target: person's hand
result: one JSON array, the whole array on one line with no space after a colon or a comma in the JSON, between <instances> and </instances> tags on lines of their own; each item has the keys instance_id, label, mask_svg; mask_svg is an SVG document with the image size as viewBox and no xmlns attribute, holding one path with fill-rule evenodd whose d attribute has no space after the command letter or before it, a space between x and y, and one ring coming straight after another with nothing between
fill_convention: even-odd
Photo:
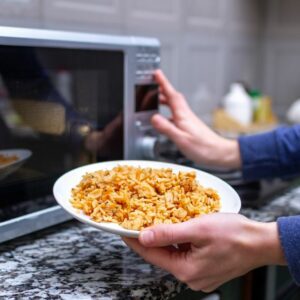
<instances>
[{"instance_id":1,"label":"person's hand","mask_svg":"<svg viewBox=\"0 0 300 300\"><path fill-rule=\"evenodd\" d=\"M161 71L157 70L155 74L155 78L160 87L160 103L169 106L172 114L172 119L171 121L158 114L154 115L152 119L152 124L160 133L164 134L173 141L184 155L193 161L199 163L203 163L210 165L223 167L240 168L241 166L239 147L237 141L229 140L221 137L214 132L208 127L193 113L183 95L174 89L174 88Z\"/></svg>"},{"instance_id":2,"label":"person's hand","mask_svg":"<svg viewBox=\"0 0 300 300\"><path fill-rule=\"evenodd\" d=\"M276 223L260 223L252 221L240 215L230 214L218 214L205 215L191 220L187 222L168 225L158 225L142 231L137 239L124 238L125 243L141 256L148 262L158 266L171 273L179 280L186 283L192 290L201 290L205 292L209 292L215 289L224 283L232 279L242 275L253 269L264 265L273 264L285 264L285 260L281 247L278 235ZM173 245L179 245L175 248Z\"/></svg>"},{"instance_id":3,"label":"person's hand","mask_svg":"<svg viewBox=\"0 0 300 300\"><path fill-rule=\"evenodd\" d=\"M84 143L85 149L93 153L103 156L108 156L112 158L118 157L119 149L119 145L118 141L122 138L123 132L122 133L123 127L123 118L121 114L119 114L109 123L106 126L103 130L93 131L89 133L85 139Z\"/></svg>"}]
</instances>

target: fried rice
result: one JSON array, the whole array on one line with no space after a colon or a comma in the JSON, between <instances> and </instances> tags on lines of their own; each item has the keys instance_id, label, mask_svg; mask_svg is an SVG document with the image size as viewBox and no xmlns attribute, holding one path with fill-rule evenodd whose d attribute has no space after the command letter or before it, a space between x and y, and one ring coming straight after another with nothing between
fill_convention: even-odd
<instances>
[{"instance_id":1,"label":"fried rice","mask_svg":"<svg viewBox=\"0 0 300 300\"><path fill-rule=\"evenodd\" d=\"M0 154L0 165L4 165L9 164L18 160L18 156L16 155L4 155Z\"/></svg>"},{"instance_id":2,"label":"fried rice","mask_svg":"<svg viewBox=\"0 0 300 300\"><path fill-rule=\"evenodd\" d=\"M85 174L79 184L72 189L71 203L73 207L82 211L92 219L97 222L111 222L116 223L127 229L136 230L140 230L153 225L163 223L167 224L183 222L201 215L220 211L220 198L216 191L210 188L205 188L196 181L196 172L182 172L176 173L169 169L162 169L144 168L128 166L118 166L110 170L101 170L94 172Z\"/></svg>"}]
</instances>

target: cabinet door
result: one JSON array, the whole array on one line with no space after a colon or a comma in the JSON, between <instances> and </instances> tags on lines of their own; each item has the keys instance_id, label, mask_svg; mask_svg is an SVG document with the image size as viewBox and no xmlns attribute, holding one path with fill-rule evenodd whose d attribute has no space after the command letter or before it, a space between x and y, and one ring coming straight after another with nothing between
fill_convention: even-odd
<instances>
[{"instance_id":1,"label":"cabinet door","mask_svg":"<svg viewBox=\"0 0 300 300\"><path fill-rule=\"evenodd\" d=\"M182 9L184 16L184 23L185 27L188 32L194 31L195 32L203 30L209 30L217 33L223 30L224 28L226 5L228 1L220 0L186 0L184 6L183 4Z\"/></svg>"},{"instance_id":2,"label":"cabinet door","mask_svg":"<svg viewBox=\"0 0 300 300\"><path fill-rule=\"evenodd\" d=\"M174 32L180 30L181 20L180 0L154 0L150 1L146 0L128 0L126 7L126 23L125 23L129 30L133 30L137 28L148 30L151 29L158 29L159 31Z\"/></svg>"},{"instance_id":3,"label":"cabinet door","mask_svg":"<svg viewBox=\"0 0 300 300\"><path fill-rule=\"evenodd\" d=\"M40 16L41 8L41 1L37 0L2 0L0 3L0 25L18 26L35 27L40 26L41 22Z\"/></svg>"},{"instance_id":4,"label":"cabinet door","mask_svg":"<svg viewBox=\"0 0 300 300\"><path fill-rule=\"evenodd\" d=\"M122 0L84 0L86 1L78 0L52 0L43 2L43 16L44 26L47 28L60 28L85 31L117 33L121 32L122 26Z\"/></svg>"}]
</instances>

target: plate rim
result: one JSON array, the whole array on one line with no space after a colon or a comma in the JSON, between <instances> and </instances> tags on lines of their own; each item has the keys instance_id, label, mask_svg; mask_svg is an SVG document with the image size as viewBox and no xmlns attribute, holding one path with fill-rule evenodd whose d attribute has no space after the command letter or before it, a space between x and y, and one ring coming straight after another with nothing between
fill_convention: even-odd
<instances>
[{"instance_id":1,"label":"plate rim","mask_svg":"<svg viewBox=\"0 0 300 300\"><path fill-rule=\"evenodd\" d=\"M112 164L114 165L108 168L112 168L120 164L133 163L136 164L140 163L153 164L163 164L166 168L171 167L182 168L187 171L194 171L199 174L200 172L206 176L218 181L222 184L234 194L237 202L236 210L231 213L239 213L241 206L241 200L238 194L231 185L226 182L220 178L207 172L191 167L168 162L147 160L114 160L110 161L98 162L81 166L68 171L59 177L55 182L52 189L53 194L56 201L67 213L71 214L74 218L83 223L91 226L97 229L101 230L122 236L131 237L137 238L140 232L135 230L129 230L122 227L118 224L114 223L95 222L82 212L79 209L77 214L76 211L76 207L71 210L65 205L66 201L60 201L57 197L58 191L58 187L61 181L66 177L70 176L70 174L78 172L78 170L88 168L92 168L99 165ZM106 226L114 226L108 228Z\"/></svg>"},{"instance_id":2,"label":"plate rim","mask_svg":"<svg viewBox=\"0 0 300 300\"><path fill-rule=\"evenodd\" d=\"M14 148L10 149L0 149L0 154L7 152L13 152L11 153L18 152L24 152L26 155L23 157L19 159L8 164L6 164L0 165L0 170L7 168L22 162L28 159L32 156L32 151L28 149L22 148Z\"/></svg>"}]
</instances>

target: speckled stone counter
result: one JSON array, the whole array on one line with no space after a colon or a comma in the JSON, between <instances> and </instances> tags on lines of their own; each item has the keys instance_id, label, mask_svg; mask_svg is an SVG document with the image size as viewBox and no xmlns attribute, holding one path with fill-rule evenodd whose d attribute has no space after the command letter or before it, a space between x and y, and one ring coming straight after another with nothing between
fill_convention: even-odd
<instances>
[{"instance_id":1,"label":"speckled stone counter","mask_svg":"<svg viewBox=\"0 0 300 300\"><path fill-rule=\"evenodd\" d=\"M128 248L118 236L102 232L74 221L18 239L0 246L0 299L139 299L169 299L176 295L186 287L163 271L146 263L132 252Z\"/></svg>"},{"instance_id":2,"label":"speckled stone counter","mask_svg":"<svg viewBox=\"0 0 300 300\"><path fill-rule=\"evenodd\" d=\"M146 299L171 299L186 289L185 285L181 284L172 276L146 263L129 250L118 236L113 235L99 231L85 225L73 221L0 245L0 299ZM300 214L300 187L296 187L281 195L277 195L273 200L259 210L251 209L242 209L242 214L260 221L274 221L278 216Z\"/></svg>"},{"instance_id":3,"label":"speckled stone counter","mask_svg":"<svg viewBox=\"0 0 300 300\"><path fill-rule=\"evenodd\" d=\"M263 206L258 209L242 209L241 212L244 215L254 220L265 222L269 222L274 221L281 216L300 215L300 186L294 186L293 188L287 189L284 193L280 193L276 196L272 197L272 199Z\"/></svg>"}]
</instances>

